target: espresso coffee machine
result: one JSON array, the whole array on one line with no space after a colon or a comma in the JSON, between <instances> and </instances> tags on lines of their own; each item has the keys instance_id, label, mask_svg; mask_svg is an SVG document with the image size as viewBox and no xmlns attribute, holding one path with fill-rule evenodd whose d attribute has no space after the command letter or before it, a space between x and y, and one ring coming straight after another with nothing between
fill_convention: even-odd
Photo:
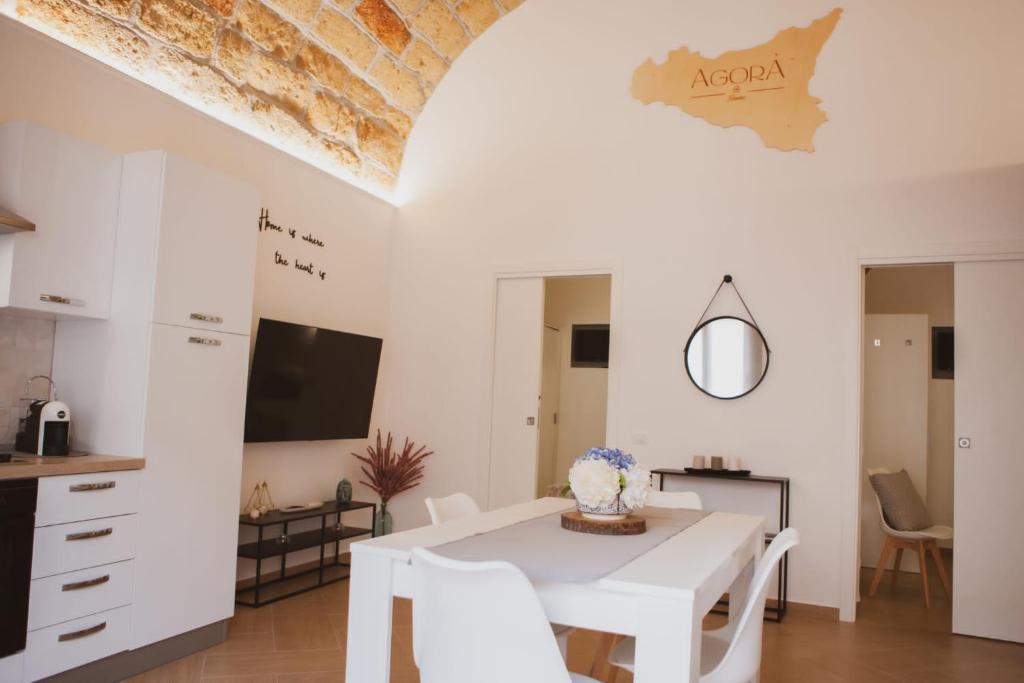
<instances>
[{"instance_id":1,"label":"espresso coffee machine","mask_svg":"<svg viewBox=\"0 0 1024 683\"><path fill-rule=\"evenodd\" d=\"M15 442L15 450L40 456L67 456L70 452L70 408L65 404L56 400L56 389L49 377L39 375L29 379L26 385L26 396L33 380L46 379L50 384L51 398L31 400L26 411L25 417L20 420Z\"/></svg>"},{"instance_id":2,"label":"espresso coffee machine","mask_svg":"<svg viewBox=\"0 0 1024 683\"><path fill-rule=\"evenodd\" d=\"M37 400L30 404L24 423L24 429L16 435L16 450L41 456L65 456L69 454L70 422L70 411L67 405L59 401Z\"/></svg>"}]
</instances>

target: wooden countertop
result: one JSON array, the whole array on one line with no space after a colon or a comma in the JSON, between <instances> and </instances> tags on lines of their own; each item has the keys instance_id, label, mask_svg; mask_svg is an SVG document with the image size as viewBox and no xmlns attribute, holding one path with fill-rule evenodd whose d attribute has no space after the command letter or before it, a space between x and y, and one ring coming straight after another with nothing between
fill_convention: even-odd
<instances>
[{"instance_id":1,"label":"wooden countertop","mask_svg":"<svg viewBox=\"0 0 1024 683\"><path fill-rule=\"evenodd\" d=\"M145 458L126 457L96 454L90 454L78 456L56 456L36 457L15 452L11 463L0 463L0 480L30 478L142 469L145 464Z\"/></svg>"}]
</instances>

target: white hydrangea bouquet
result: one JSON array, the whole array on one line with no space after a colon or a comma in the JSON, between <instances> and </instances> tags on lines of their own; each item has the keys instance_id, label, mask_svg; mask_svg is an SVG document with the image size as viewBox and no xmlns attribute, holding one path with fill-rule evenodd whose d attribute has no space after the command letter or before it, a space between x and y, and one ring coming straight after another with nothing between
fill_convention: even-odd
<instances>
[{"instance_id":1,"label":"white hydrangea bouquet","mask_svg":"<svg viewBox=\"0 0 1024 683\"><path fill-rule=\"evenodd\" d=\"M569 487L577 502L577 508L584 517L602 520L620 520L644 506L651 487L651 475L648 469L638 464L633 456L618 449L591 448L576 460L569 472Z\"/></svg>"}]
</instances>

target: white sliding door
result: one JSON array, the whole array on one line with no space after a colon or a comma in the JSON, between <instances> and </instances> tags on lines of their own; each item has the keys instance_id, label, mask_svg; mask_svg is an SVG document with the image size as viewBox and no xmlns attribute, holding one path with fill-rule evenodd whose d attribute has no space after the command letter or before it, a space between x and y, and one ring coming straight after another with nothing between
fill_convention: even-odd
<instances>
[{"instance_id":1,"label":"white sliding door","mask_svg":"<svg viewBox=\"0 0 1024 683\"><path fill-rule=\"evenodd\" d=\"M538 456L538 419L542 364L544 301L544 278L499 278L497 290L491 435L489 494L488 507L492 509L534 499L536 495Z\"/></svg>"},{"instance_id":2,"label":"white sliding door","mask_svg":"<svg viewBox=\"0 0 1024 683\"><path fill-rule=\"evenodd\" d=\"M1024 565L1024 344L1024 261L979 263L957 263L955 273L955 402L957 438L971 440L969 449L960 444L955 457L954 515L955 519L953 629L955 633L1024 643L1024 591L1021 587L1021 569Z\"/></svg>"}]
</instances>

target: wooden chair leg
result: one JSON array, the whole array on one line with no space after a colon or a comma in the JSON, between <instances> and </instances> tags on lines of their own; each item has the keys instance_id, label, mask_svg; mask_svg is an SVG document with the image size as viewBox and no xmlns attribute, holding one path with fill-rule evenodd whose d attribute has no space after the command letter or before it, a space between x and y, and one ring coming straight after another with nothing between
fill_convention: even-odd
<instances>
[{"instance_id":1,"label":"wooden chair leg","mask_svg":"<svg viewBox=\"0 0 1024 683\"><path fill-rule=\"evenodd\" d=\"M874 597L878 586L884 574L886 564L890 555L894 548L893 540L890 536L886 536L886 539L880 554L880 558L877 564L875 573L869 588L869 597Z\"/></svg>"},{"instance_id":2,"label":"wooden chair leg","mask_svg":"<svg viewBox=\"0 0 1024 683\"><path fill-rule=\"evenodd\" d=\"M929 548L939 576L941 583L948 598L951 598L951 585L949 577L946 570L945 564L936 541L933 540L929 542Z\"/></svg>"},{"instance_id":3,"label":"wooden chair leg","mask_svg":"<svg viewBox=\"0 0 1024 683\"><path fill-rule=\"evenodd\" d=\"M601 633L599 636L597 649L590 673L590 677L606 683L614 683L616 676L617 678L618 669L610 664L609 659L610 654L617 644L622 640L623 636L609 633Z\"/></svg>"},{"instance_id":4,"label":"wooden chair leg","mask_svg":"<svg viewBox=\"0 0 1024 683\"><path fill-rule=\"evenodd\" d=\"M896 590L898 575L900 570L903 552L904 548L901 546L896 549L896 551L891 580L892 589Z\"/></svg>"},{"instance_id":5,"label":"wooden chair leg","mask_svg":"<svg viewBox=\"0 0 1024 683\"><path fill-rule=\"evenodd\" d=\"M925 604L926 608L930 608L930 598L926 559L925 544L923 541L919 541L917 545L920 572Z\"/></svg>"}]
</instances>

